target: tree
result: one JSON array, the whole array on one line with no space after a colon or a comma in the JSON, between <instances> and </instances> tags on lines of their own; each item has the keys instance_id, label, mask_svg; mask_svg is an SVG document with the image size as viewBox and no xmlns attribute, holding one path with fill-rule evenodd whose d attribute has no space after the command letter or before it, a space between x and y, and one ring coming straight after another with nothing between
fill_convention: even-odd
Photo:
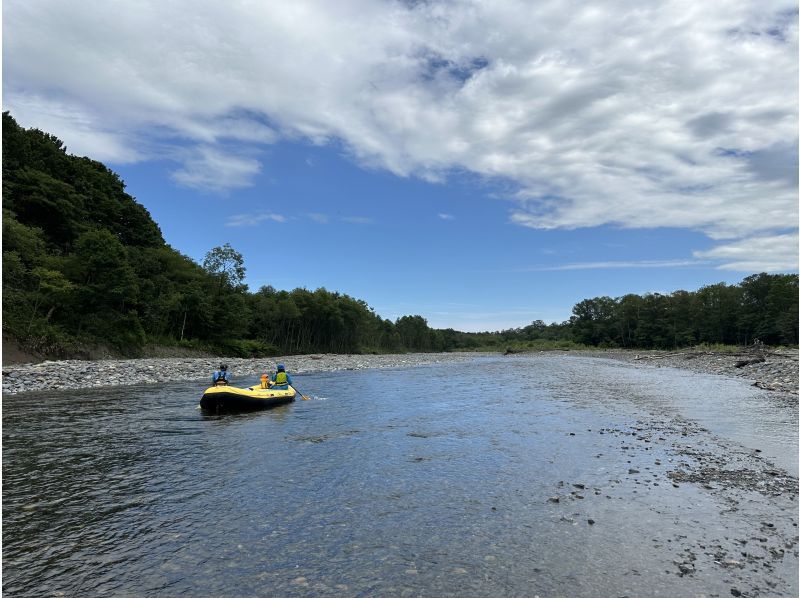
<instances>
[{"instance_id":1,"label":"tree","mask_svg":"<svg viewBox=\"0 0 800 598\"><path fill-rule=\"evenodd\" d=\"M620 331L616 319L616 310L617 304L615 300L609 297L599 297L592 299L587 299L580 302L573 307L573 315L570 320L574 330L576 340L582 343L592 345L612 346L618 343Z\"/></svg>"},{"instance_id":2,"label":"tree","mask_svg":"<svg viewBox=\"0 0 800 598\"><path fill-rule=\"evenodd\" d=\"M229 243L225 243L222 247L216 247L209 251L205 256L202 264L204 269L213 276L219 278L221 287L223 285L235 288L242 284L246 271L242 254L233 249Z\"/></svg>"},{"instance_id":3,"label":"tree","mask_svg":"<svg viewBox=\"0 0 800 598\"><path fill-rule=\"evenodd\" d=\"M68 296L76 288L60 271L47 269L42 267L36 267L31 272L32 278L37 281L34 304L27 330L29 334L39 311L42 306L48 310L44 319L45 324L49 321L57 307L63 304Z\"/></svg>"},{"instance_id":4,"label":"tree","mask_svg":"<svg viewBox=\"0 0 800 598\"><path fill-rule=\"evenodd\" d=\"M137 303L138 288L135 272L128 261L126 250L117 237L107 230L90 230L77 239L70 267L70 278L77 286L71 317L77 321L77 333L84 331L112 343L123 342L128 345L142 338L141 327L135 312L131 313L130 307ZM132 335L128 335L123 323L136 328Z\"/></svg>"},{"instance_id":5,"label":"tree","mask_svg":"<svg viewBox=\"0 0 800 598\"><path fill-rule=\"evenodd\" d=\"M401 342L406 349L420 351L425 351L430 349L431 339L429 333L429 328L426 319L418 315L412 316L404 316L395 321L395 327L400 336Z\"/></svg>"}]
</instances>

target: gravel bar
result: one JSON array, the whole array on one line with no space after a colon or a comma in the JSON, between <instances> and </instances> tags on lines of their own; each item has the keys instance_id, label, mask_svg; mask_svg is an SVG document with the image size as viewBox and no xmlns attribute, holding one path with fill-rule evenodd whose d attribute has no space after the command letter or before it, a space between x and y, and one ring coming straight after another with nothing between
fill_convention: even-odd
<instances>
[{"instance_id":1,"label":"gravel bar","mask_svg":"<svg viewBox=\"0 0 800 598\"><path fill-rule=\"evenodd\" d=\"M780 349L757 353L728 354L698 351L672 352L654 351L621 351L617 350L597 351L581 351L579 354L631 362L652 367L669 367L707 373L743 378L751 382L753 386L764 389L798 395L798 349ZM737 366L737 363L750 361L755 357L762 357L764 361Z\"/></svg>"},{"instance_id":2,"label":"gravel bar","mask_svg":"<svg viewBox=\"0 0 800 598\"><path fill-rule=\"evenodd\" d=\"M197 357L153 358L114 360L69 360L9 365L3 366L2 392L7 394L58 389L74 389L180 381L197 381L209 378L223 360L232 374L234 383L247 377L273 371L276 363L283 362L291 374L331 371L379 368L412 367L431 364L461 362L496 353L455 352L376 355L354 355L322 354L253 359ZM798 349L782 349L767 353L765 361L736 368L736 362L744 358L740 355L717 353L673 353L650 351L592 350L557 352L564 356L586 356L627 361L651 367L671 367L699 372L746 378L759 388L798 395Z\"/></svg>"},{"instance_id":3,"label":"gravel bar","mask_svg":"<svg viewBox=\"0 0 800 598\"><path fill-rule=\"evenodd\" d=\"M285 363L288 372L293 375L315 372L385 368L412 367L431 364L470 361L483 354L471 352L467 353L434 353L371 355L352 355L324 354L252 359L232 358L151 358L116 360L65 360L2 366L2 393L7 394L17 394L23 392L133 385L164 382L209 380L212 373L223 363L227 364L234 385L250 376L274 372L276 363Z\"/></svg>"}]
</instances>

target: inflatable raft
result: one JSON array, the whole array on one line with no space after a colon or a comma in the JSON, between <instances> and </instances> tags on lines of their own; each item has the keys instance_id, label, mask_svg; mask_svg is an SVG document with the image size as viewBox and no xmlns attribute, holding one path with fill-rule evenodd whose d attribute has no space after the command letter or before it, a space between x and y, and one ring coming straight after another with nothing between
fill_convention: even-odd
<instances>
[{"instance_id":1,"label":"inflatable raft","mask_svg":"<svg viewBox=\"0 0 800 598\"><path fill-rule=\"evenodd\" d=\"M295 400L296 392L291 386L286 390L263 389L259 387L239 388L228 386L216 386L206 389L200 401L201 410L212 412L250 411L270 408L289 403Z\"/></svg>"}]
</instances>

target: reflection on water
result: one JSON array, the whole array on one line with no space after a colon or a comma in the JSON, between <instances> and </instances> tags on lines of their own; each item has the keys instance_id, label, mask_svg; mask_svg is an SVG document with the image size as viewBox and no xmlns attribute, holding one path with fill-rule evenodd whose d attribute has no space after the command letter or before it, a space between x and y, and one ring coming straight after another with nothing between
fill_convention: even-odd
<instances>
[{"instance_id":1,"label":"reflection on water","mask_svg":"<svg viewBox=\"0 0 800 598\"><path fill-rule=\"evenodd\" d=\"M3 592L16 596L120 594L264 595L285 594L375 595L543 595L670 594L715 589L728 592L722 580L678 578L664 571L671 556L652 541L655 507L665 522L680 513L688 499L713 527L718 509L712 499L686 486L678 500L660 486L646 499L635 491L612 490L613 480L643 457L631 455L626 463L608 437L586 431L628 426L657 408L697 419L717 434L760 450L796 474L797 413L737 381L582 358L545 357L541 358L477 358L476 363L302 376L302 391L328 400L302 401L264 412L211 417L195 409L203 386L188 390L185 384L6 397L3 406ZM562 507L547 500L561 487L575 482L597 490L572 506ZM669 458L656 446L646 459ZM599 522L591 527L584 523L589 515Z\"/></svg>"}]
</instances>

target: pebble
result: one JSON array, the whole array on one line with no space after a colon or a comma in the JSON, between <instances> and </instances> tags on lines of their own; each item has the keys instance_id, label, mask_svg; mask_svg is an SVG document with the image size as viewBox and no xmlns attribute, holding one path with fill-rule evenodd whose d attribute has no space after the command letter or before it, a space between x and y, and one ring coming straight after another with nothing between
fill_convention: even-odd
<instances>
[{"instance_id":1,"label":"pebble","mask_svg":"<svg viewBox=\"0 0 800 598\"><path fill-rule=\"evenodd\" d=\"M2 389L3 394L15 394L23 392L133 385L163 382L208 380L222 361L228 365L235 383L242 379L273 371L276 363L283 362L293 375L313 372L420 366L438 363L467 362L487 353L464 353L427 353L380 355L351 355L321 354L253 359L206 357L155 358L87 361L81 360L46 361L39 363L4 365ZM665 352L650 351L637 354L626 351L609 351L593 350L568 352L563 355L593 356L634 362L646 366L664 366L749 379L759 388L798 395L798 349L768 349L773 355L767 355L766 362L738 368L733 366L740 357L722 354L693 356L689 359L680 353L655 360L635 357L660 356Z\"/></svg>"},{"instance_id":2,"label":"pebble","mask_svg":"<svg viewBox=\"0 0 800 598\"><path fill-rule=\"evenodd\" d=\"M593 356L634 362L645 366L670 367L698 372L732 376L748 379L756 386L761 389L788 393L798 395L798 386L800 382L800 376L798 368L798 349L772 348L765 348L770 353L764 357L767 361L738 368L734 367L736 362L742 359L742 355L724 354L702 354L690 355L677 352L672 355L664 355L672 352L652 351L636 353L616 350L602 351L585 351L584 354Z\"/></svg>"},{"instance_id":3,"label":"pebble","mask_svg":"<svg viewBox=\"0 0 800 598\"><path fill-rule=\"evenodd\" d=\"M274 371L276 363L285 363L289 372L294 375L317 372L405 367L411 367L441 363L467 362L485 354L479 353L419 353L383 355L345 355L331 354L275 357L267 359L220 358L216 357L190 358L154 358L86 361L80 360L47 361L40 363L3 365L2 392L8 395L26 392L125 386L184 381L198 382L198 393L204 389L203 382L210 382L211 374L223 363L227 364L234 385L245 384L244 380Z\"/></svg>"}]
</instances>

